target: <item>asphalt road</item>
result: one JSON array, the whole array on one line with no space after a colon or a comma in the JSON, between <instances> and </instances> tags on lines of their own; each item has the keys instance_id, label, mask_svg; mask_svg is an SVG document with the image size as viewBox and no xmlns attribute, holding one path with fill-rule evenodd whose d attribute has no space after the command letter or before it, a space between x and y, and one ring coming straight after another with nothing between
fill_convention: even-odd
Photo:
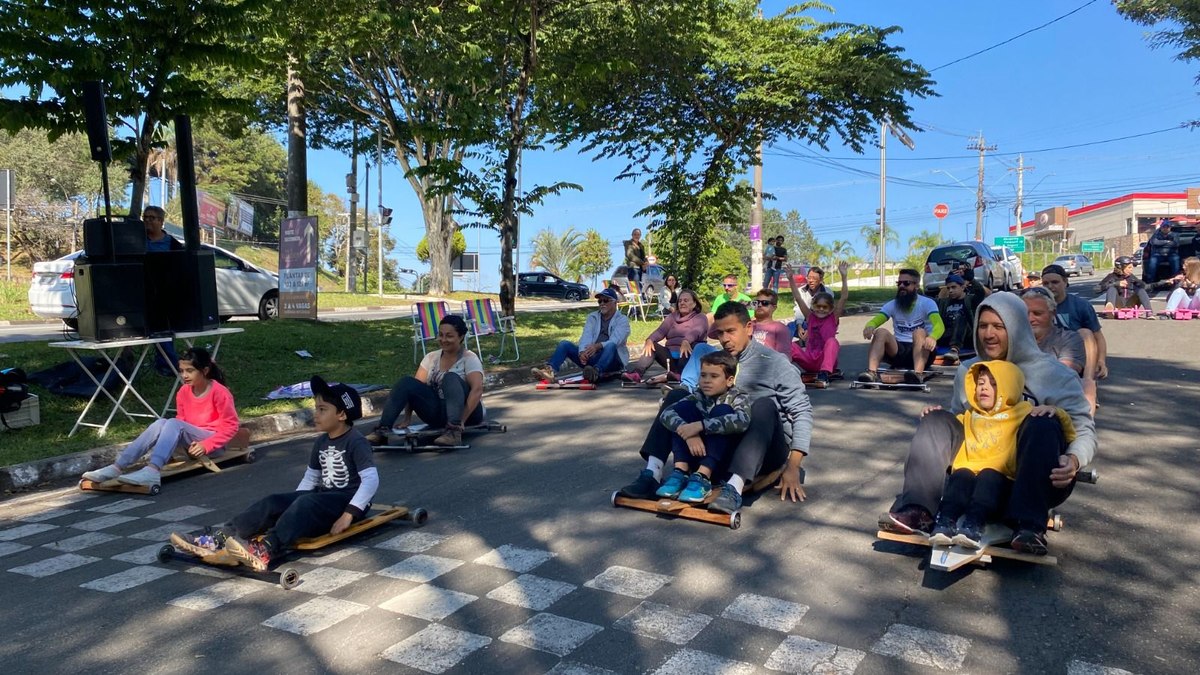
<instances>
[{"instance_id":1,"label":"asphalt road","mask_svg":"<svg viewBox=\"0 0 1200 675\"><path fill-rule=\"evenodd\" d=\"M1067 528L1049 536L1056 567L1002 560L949 574L927 569L928 550L874 540L875 520L896 493L906 449L920 407L948 400L951 378L934 379L931 394L851 391L846 384L811 393L816 413L815 443L807 464L809 501L790 505L767 493L744 509L740 530L610 507L609 495L642 467L635 451L656 410L657 393L642 390L538 391L527 385L486 396L490 418L508 425L508 432L474 437L470 449L444 454L376 453L383 483L376 501L425 507L432 516L423 529L391 524L324 557L300 556L301 586L288 592L271 583L153 562L152 553L170 528L221 522L263 493L291 490L300 478L311 440L301 437L261 449L258 462L167 482L158 498L78 492L67 486L0 502L0 660L7 672L222 672L679 673L860 672L1195 673L1200 654L1200 528L1191 517L1200 509L1196 412L1200 407L1198 322L1108 321L1111 378L1100 386L1098 485L1082 485L1060 510ZM861 367L867 351L859 336L865 316L843 321L844 370Z\"/></svg>"}]
</instances>

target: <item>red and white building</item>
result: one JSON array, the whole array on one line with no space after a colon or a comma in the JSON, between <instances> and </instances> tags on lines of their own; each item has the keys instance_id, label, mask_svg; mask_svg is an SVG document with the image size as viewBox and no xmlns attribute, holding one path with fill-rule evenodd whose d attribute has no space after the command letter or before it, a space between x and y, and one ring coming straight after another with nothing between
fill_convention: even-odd
<instances>
[{"instance_id":1,"label":"red and white building","mask_svg":"<svg viewBox=\"0 0 1200 675\"><path fill-rule=\"evenodd\" d=\"M1200 189L1193 188L1183 192L1138 192L1072 209L1062 206L1039 211L1032 220L1022 223L1019 229L1014 225L1009 228L1010 233L1037 239L1053 239L1062 241L1069 247L1085 241L1105 241L1110 247L1122 243L1142 241L1146 240L1162 218L1170 218L1186 222L1193 222L1200 217Z\"/></svg>"}]
</instances>

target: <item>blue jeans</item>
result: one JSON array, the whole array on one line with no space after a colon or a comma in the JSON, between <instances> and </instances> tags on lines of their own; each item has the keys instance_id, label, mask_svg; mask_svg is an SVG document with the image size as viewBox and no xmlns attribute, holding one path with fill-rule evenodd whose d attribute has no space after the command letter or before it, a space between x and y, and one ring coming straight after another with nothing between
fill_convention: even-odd
<instances>
[{"instance_id":1,"label":"blue jeans","mask_svg":"<svg viewBox=\"0 0 1200 675\"><path fill-rule=\"evenodd\" d=\"M159 468L166 464L173 452L180 447L186 448L193 442L201 441L213 435L212 431L205 430L175 418L168 419L164 418L154 422L120 453L114 464L123 469L131 466L150 450L149 463Z\"/></svg>"},{"instance_id":2,"label":"blue jeans","mask_svg":"<svg viewBox=\"0 0 1200 675\"><path fill-rule=\"evenodd\" d=\"M564 340L559 342L552 357L547 362L553 371L558 371L567 360L581 367L585 365L581 360L579 347L574 343ZM619 361L616 344L607 344L587 365L593 366L602 374L616 372L623 369L624 364Z\"/></svg>"},{"instance_id":3,"label":"blue jeans","mask_svg":"<svg viewBox=\"0 0 1200 675\"><path fill-rule=\"evenodd\" d=\"M727 468L731 447L731 441L737 441L741 439L742 434L729 435L723 434L705 434L701 435L705 448L705 457L696 457L692 455L685 440L676 434L672 434L672 450L676 464L687 464L690 472L699 467L708 467L711 476L719 478L723 476ZM673 406L676 413L687 423L702 421L706 419L735 413L732 406L726 404L716 405L706 416L691 400L681 400Z\"/></svg>"},{"instance_id":4,"label":"blue jeans","mask_svg":"<svg viewBox=\"0 0 1200 675\"><path fill-rule=\"evenodd\" d=\"M1160 279L1167 279L1177 274L1180 268L1180 258L1178 253L1160 254L1152 252L1149 258L1148 265L1150 272L1150 277L1149 281L1156 281ZM1168 273L1161 276L1158 275L1158 267L1161 261L1166 261L1169 265L1169 269Z\"/></svg>"},{"instance_id":5,"label":"blue jeans","mask_svg":"<svg viewBox=\"0 0 1200 675\"><path fill-rule=\"evenodd\" d=\"M698 384L700 374L701 358L706 354L720 351L721 347L715 347L706 343L701 343L694 346L688 360L681 373L681 383L684 388L690 392L695 392Z\"/></svg>"}]
</instances>

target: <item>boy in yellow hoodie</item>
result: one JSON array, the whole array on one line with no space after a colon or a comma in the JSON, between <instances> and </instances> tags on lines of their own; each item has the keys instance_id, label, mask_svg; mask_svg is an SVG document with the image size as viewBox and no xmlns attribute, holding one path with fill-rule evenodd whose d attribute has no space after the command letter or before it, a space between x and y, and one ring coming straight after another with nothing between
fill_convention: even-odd
<instances>
[{"instance_id":1,"label":"boy in yellow hoodie","mask_svg":"<svg viewBox=\"0 0 1200 675\"><path fill-rule=\"evenodd\" d=\"M1041 416L1058 415L1069 443L1074 436L1074 430L1068 415L1054 406L1034 406L1023 399L1024 376L1018 367L1008 361L994 360L972 364L963 380L969 408L958 416L964 430L964 439L952 463L930 539L932 545L958 545L974 549L979 548L983 527L988 518L998 513L1015 477L1017 436L1020 423L1029 415ZM962 523L956 526L961 515Z\"/></svg>"}]
</instances>

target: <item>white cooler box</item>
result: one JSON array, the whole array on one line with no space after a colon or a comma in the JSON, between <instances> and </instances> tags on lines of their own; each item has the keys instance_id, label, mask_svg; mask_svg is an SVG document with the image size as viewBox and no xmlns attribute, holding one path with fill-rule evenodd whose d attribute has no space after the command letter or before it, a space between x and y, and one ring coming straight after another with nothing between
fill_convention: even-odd
<instances>
[{"instance_id":1,"label":"white cooler box","mask_svg":"<svg viewBox=\"0 0 1200 675\"><path fill-rule=\"evenodd\" d=\"M12 429L34 426L40 424L40 406L38 396L30 394L22 403L20 409L14 412L0 415L0 432Z\"/></svg>"}]
</instances>

